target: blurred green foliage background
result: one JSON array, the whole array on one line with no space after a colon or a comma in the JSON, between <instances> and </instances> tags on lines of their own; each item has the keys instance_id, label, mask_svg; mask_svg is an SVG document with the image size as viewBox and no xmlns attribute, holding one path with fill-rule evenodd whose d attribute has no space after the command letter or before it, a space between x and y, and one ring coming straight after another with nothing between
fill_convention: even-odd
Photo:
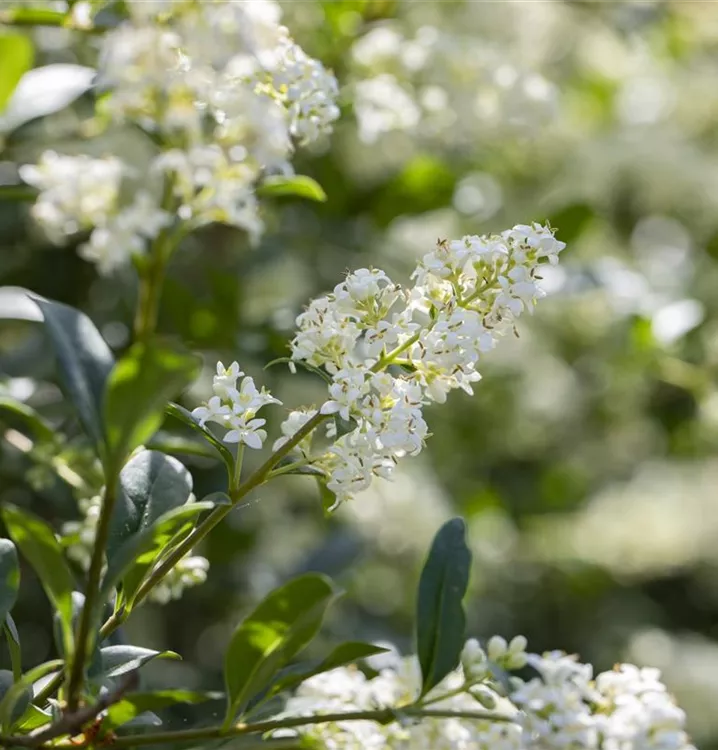
<instances>
[{"instance_id":1,"label":"blurred green foliage background","mask_svg":"<svg viewBox=\"0 0 718 750\"><path fill-rule=\"evenodd\" d=\"M416 578L431 537L446 517L465 515L475 558L469 607L470 635L526 634L533 649L574 650L603 670L619 659L656 665L686 711L696 745L718 747L718 388L718 4L688 0L626 2L395 0L286 2L284 19L302 45L335 71L343 87L343 115L331 140L295 161L297 172L314 176L330 196L325 205L276 200L265 208L269 231L256 249L237 231L216 225L188 239L173 260L162 300L160 328L204 355L207 371L183 402L190 407L207 396L214 362L236 360L289 406L320 401L323 385L304 372L292 377L282 366L263 371L265 362L285 355L295 316L312 296L331 288L349 268L374 265L402 281L438 238L477 234L548 218L568 246L557 269L546 269L547 300L485 361L474 399L460 392L426 414L433 436L421 457L405 461L397 482L379 484L325 520L312 481L291 476L264 487L212 534L202 551L212 562L209 581L166 607L149 606L134 615L124 634L140 645L175 649L186 661L148 668L148 682L193 687L219 685L223 650L233 627L252 602L289 576L311 568L333 575L347 591L325 635L390 640L409 650ZM58 525L77 516L76 492L58 463L89 477L81 434L54 381L54 368L39 328L5 321L0 328L2 390L33 405L58 428L57 444L26 443L6 421L0 449L0 501L26 505ZM0 199L0 285L19 285L86 310L117 352L128 345L135 292L133 271L103 279L69 247L49 246L21 203ZM33 160L48 146L59 152L120 153L127 161L143 160L153 145L137 132L113 130L91 139L92 100L88 94L69 109L27 124L7 137L0 155L0 183L13 183L17 165ZM28 663L48 659L53 651L48 606L28 569L17 611ZM93 62L94 42L77 32L41 28L33 32L37 62ZM188 458L198 497L223 487L223 470L209 460Z\"/></svg>"}]
</instances>

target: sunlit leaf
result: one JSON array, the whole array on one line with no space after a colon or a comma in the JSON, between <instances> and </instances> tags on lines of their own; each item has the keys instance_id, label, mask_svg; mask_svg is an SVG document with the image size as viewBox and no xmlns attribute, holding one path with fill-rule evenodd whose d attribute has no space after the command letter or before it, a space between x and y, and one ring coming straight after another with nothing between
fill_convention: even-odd
<instances>
[{"instance_id":1,"label":"sunlit leaf","mask_svg":"<svg viewBox=\"0 0 718 750\"><path fill-rule=\"evenodd\" d=\"M312 178L302 175L293 176L269 176L257 188L257 194L263 197L269 196L274 197L297 197L319 202L324 202L328 199L322 187Z\"/></svg>"},{"instance_id":2,"label":"sunlit leaf","mask_svg":"<svg viewBox=\"0 0 718 750\"><path fill-rule=\"evenodd\" d=\"M387 649L371 644L360 642L348 642L335 647L325 659L316 661L309 664L301 664L288 668L282 676L278 676L271 684L262 698L261 703L281 693L293 690L303 682L312 677L348 664L353 664L368 657L387 652ZM259 704L255 702L253 709Z\"/></svg>"},{"instance_id":3,"label":"sunlit leaf","mask_svg":"<svg viewBox=\"0 0 718 750\"><path fill-rule=\"evenodd\" d=\"M306 574L287 583L269 594L240 624L233 635L225 657L225 681L227 689L228 705L224 726L229 725L237 713L243 710L250 698L265 688L280 669L284 667L313 639L318 632L328 607L337 596L337 592L326 577L316 574Z\"/></svg>"},{"instance_id":4,"label":"sunlit leaf","mask_svg":"<svg viewBox=\"0 0 718 750\"><path fill-rule=\"evenodd\" d=\"M8 729L12 723L18 722L25 712L29 707L32 699L32 690L31 686L27 686L19 695L16 702L11 711L10 721L7 725ZM16 682L16 679L11 671L2 669L0 672L0 705L9 691ZM3 722L3 727L5 727L6 722Z\"/></svg>"},{"instance_id":5,"label":"sunlit leaf","mask_svg":"<svg viewBox=\"0 0 718 750\"><path fill-rule=\"evenodd\" d=\"M158 551L162 550L187 524L193 522L199 514L214 507L213 503L198 502L189 504L173 510L160 517L154 524L137 534L130 536L115 552L109 564L102 583L101 592L103 600L109 599L118 583L131 573L133 566L140 565L145 572L149 562L145 556L156 560Z\"/></svg>"},{"instance_id":6,"label":"sunlit leaf","mask_svg":"<svg viewBox=\"0 0 718 750\"><path fill-rule=\"evenodd\" d=\"M147 344L136 343L118 362L108 377L104 402L104 413L108 460L118 466L131 451L153 436L162 424L165 407L170 397L175 395L193 381L199 372L200 359L184 350L165 343L151 342Z\"/></svg>"},{"instance_id":7,"label":"sunlit leaf","mask_svg":"<svg viewBox=\"0 0 718 750\"><path fill-rule=\"evenodd\" d=\"M62 549L51 529L42 519L7 504L0 512L9 534L35 571L60 620L62 631L65 653L72 654L73 650L72 617L73 613L72 596L74 585L72 575L63 556Z\"/></svg>"},{"instance_id":8,"label":"sunlit leaf","mask_svg":"<svg viewBox=\"0 0 718 750\"><path fill-rule=\"evenodd\" d=\"M155 712L176 704L196 704L219 699L224 697L222 693L200 692L185 690L163 690L152 692L140 692L127 694L121 700L110 707L103 722L103 729L111 730L129 722L147 711Z\"/></svg>"},{"instance_id":9,"label":"sunlit leaf","mask_svg":"<svg viewBox=\"0 0 718 750\"><path fill-rule=\"evenodd\" d=\"M51 426L33 409L24 403L8 397L0 396L0 419L14 426L21 427L32 435L33 438L45 441L52 441L55 437L55 432Z\"/></svg>"},{"instance_id":10,"label":"sunlit leaf","mask_svg":"<svg viewBox=\"0 0 718 750\"><path fill-rule=\"evenodd\" d=\"M29 37L23 34L16 34L2 33L0 37L0 114L4 109L9 99L23 75L32 67L34 54L33 47Z\"/></svg>"},{"instance_id":11,"label":"sunlit leaf","mask_svg":"<svg viewBox=\"0 0 718 750\"><path fill-rule=\"evenodd\" d=\"M19 716L15 713L17 705L23 705L27 695L32 695L31 690L35 682L50 674L59 670L63 665L62 660L54 660L38 665L26 673L8 689L0 701L0 724L5 732L11 730L16 719L23 715L18 711Z\"/></svg>"},{"instance_id":12,"label":"sunlit leaf","mask_svg":"<svg viewBox=\"0 0 718 750\"><path fill-rule=\"evenodd\" d=\"M48 115L63 109L91 88L97 71L89 67L68 63L56 63L29 70L23 75L14 90L0 119L0 133L7 133L34 119Z\"/></svg>"},{"instance_id":13,"label":"sunlit leaf","mask_svg":"<svg viewBox=\"0 0 718 750\"><path fill-rule=\"evenodd\" d=\"M171 651L160 651L129 645L117 645L101 648L102 670L103 676L111 678L117 677L140 668L151 660L160 659L181 660L181 655Z\"/></svg>"}]
</instances>

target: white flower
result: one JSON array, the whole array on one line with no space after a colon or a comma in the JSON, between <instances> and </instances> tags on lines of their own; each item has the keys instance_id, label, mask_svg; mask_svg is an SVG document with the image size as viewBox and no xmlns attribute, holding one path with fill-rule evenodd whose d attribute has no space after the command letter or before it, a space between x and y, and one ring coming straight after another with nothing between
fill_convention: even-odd
<instances>
[{"instance_id":1,"label":"white flower","mask_svg":"<svg viewBox=\"0 0 718 750\"><path fill-rule=\"evenodd\" d=\"M22 165L19 170L21 178L30 185L39 189L40 193L31 214L47 233L51 240L58 243L63 242L67 236L95 226L104 226L117 212L120 186L125 170L123 163L115 157L96 159L84 155L66 156L47 150L41 156L38 165Z\"/></svg>"},{"instance_id":2,"label":"white flower","mask_svg":"<svg viewBox=\"0 0 718 750\"><path fill-rule=\"evenodd\" d=\"M223 402L221 396L213 396L207 402L205 406L196 407L192 412L192 416L203 426L209 421L221 424L225 424L226 420L231 413L231 406Z\"/></svg>"},{"instance_id":3,"label":"white flower","mask_svg":"<svg viewBox=\"0 0 718 750\"><path fill-rule=\"evenodd\" d=\"M235 417L229 417L228 423L231 428L224 436L224 441L230 443L244 443L249 447L255 449L261 449L267 434L265 430L261 428L266 424L266 420L262 419L251 419L247 420L245 416Z\"/></svg>"},{"instance_id":4,"label":"white flower","mask_svg":"<svg viewBox=\"0 0 718 750\"><path fill-rule=\"evenodd\" d=\"M481 376L477 368L483 356L492 350L502 336L514 329L516 319L542 296L536 272L544 258L555 258L565 245L555 240L552 231L539 225L519 226L500 235L468 236L456 241L440 241L434 250L423 257L413 274L414 288L404 291L380 270L362 268L350 274L328 295L315 299L297 319L298 332L291 343L292 358L324 369L332 376L328 397L319 410L324 415L339 414L343 419L357 422L354 431L313 462L328 475L327 485L341 500L368 486L374 476L391 477L397 458L419 453L430 433L421 411L428 401L443 403L451 391L460 388L470 394ZM527 657L517 644L509 654L505 643L500 656L508 670L520 667ZM402 372L388 373L385 367L404 367Z\"/></svg>"},{"instance_id":5,"label":"white flower","mask_svg":"<svg viewBox=\"0 0 718 750\"><path fill-rule=\"evenodd\" d=\"M179 561L149 593L148 599L159 604L165 604L172 600L176 600L181 597L185 589L200 585L205 582L209 568L209 562L205 557L187 555Z\"/></svg>"},{"instance_id":6,"label":"white flower","mask_svg":"<svg viewBox=\"0 0 718 750\"><path fill-rule=\"evenodd\" d=\"M236 392L236 382L238 378L245 375L240 369L238 363L234 360L229 368L225 368L222 362L218 362L216 366L216 374L213 379L213 389L216 395L223 398L229 398L231 393Z\"/></svg>"},{"instance_id":7,"label":"white flower","mask_svg":"<svg viewBox=\"0 0 718 750\"><path fill-rule=\"evenodd\" d=\"M282 423L280 428L283 436L279 438L273 444L272 449L275 453L280 448L291 438L309 421L318 413L314 410L296 410L291 412L288 416ZM299 443L296 447L299 452L306 456L308 453L311 442L311 433Z\"/></svg>"},{"instance_id":8,"label":"white flower","mask_svg":"<svg viewBox=\"0 0 718 750\"><path fill-rule=\"evenodd\" d=\"M244 376L237 362L233 362L228 369L218 361L213 382L214 395L204 404L194 409L191 414L203 426L208 422L215 422L228 430L222 439L229 443L243 443L254 449L260 449L266 437L266 431L262 428L267 420L255 418L258 411L266 405L282 403L263 388L258 390L252 378ZM237 382L240 377L242 381L237 389Z\"/></svg>"}]
</instances>

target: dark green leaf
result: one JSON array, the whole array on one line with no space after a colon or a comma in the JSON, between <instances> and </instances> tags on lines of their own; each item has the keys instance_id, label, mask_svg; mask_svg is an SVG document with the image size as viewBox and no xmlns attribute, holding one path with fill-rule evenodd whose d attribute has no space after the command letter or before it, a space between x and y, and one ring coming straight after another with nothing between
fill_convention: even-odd
<instances>
[{"instance_id":1,"label":"dark green leaf","mask_svg":"<svg viewBox=\"0 0 718 750\"><path fill-rule=\"evenodd\" d=\"M147 344L136 343L118 362L108 377L104 405L105 429L108 457L116 466L120 466L127 455L150 438L159 428L163 420L164 410L169 398L183 389L195 379L199 371L200 361L194 355L165 343L151 342Z\"/></svg>"},{"instance_id":2,"label":"dark green leaf","mask_svg":"<svg viewBox=\"0 0 718 750\"><path fill-rule=\"evenodd\" d=\"M62 549L51 529L44 521L33 515L8 505L0 512L10 535L36 572L48 597L59 616L62 629L65 653L72 654L73 648L72 619L72 594L74 586L72 575L63 556Z\"/></svg>"},{"instance_id":3,"label":"dark green leaf","mask_svg":"<svg viewBox=\"0 0 718 750\"><path fill-rule=\"evenodd\" d=\"M274 680L262 698L261 703L281 693L293 690L303 682L311 677L348 664L353 664L362 659L382 653L386 653L387 649L370 644L359 642L347 642L336 647L325 659L316 661L309 664L301 664L287 668L287 673ZM253 708L259 704L255 703Z\"/></svg>"},{"instance_id":4,"label":"dark green leaf","mask_svg":"<svg viewBox=\"0 0 718 750\"><path fill-rule=\"evenodd\" d=\"M156 658L162 659L181 660L181 656L175 652L167 651L162 652L140 647L128 645L117 645L101 648L102 668L102 673L104 677L114 678L140 668L148 662Z\"/></svg>"},{"instance_id":5,"label":"dark green leaf","mask_svg":"<svg viewBox=\"0 0 718 750\"><path fill-rule=\"evenodd\" d=\"M229 726L236 714L244 708L251 697L266 687L279 670L288 664L317 634L329 605L337 597L337 592L326 577L316 574L306 574L291 581L269 594L240 624L233 635L225 659L225 681L227 689L228 705L224 726Z\"/></svg>"},{"instance_id":6,"label":"dark green leaf","mask_svg":"<svg viewBox=\"0 0 718 750\"><path fill-rule=\"evenodd\" d=\"M435 537L420 578L417 611L417 650L422 673L422 696L439 683L447 674L458 666L464 641L465 615L462 602L468 586L471 556L465 540L465 525L463 519L455 518L444 524Z\"/></svg>"},{"instance_id":7,"label":"dark green leaf","mask_svg":"<svg viewBox=\"0 0 718 750\"><path fill-rule=\"evenodd\" d=\"M39 665L25 673L22 678L10 687L0 701L0 724L5 732L9 732L14 724L16 707L25 702L25 697L31 689L34 683L46 676L61 669L63 665L62 660L54 660Z\"/></svg>"},{"instance_id":8,"label":"dark green leaf","mask_svg":"<svg viewBox=\"0 0 718 750\"><path fill-rule=\"evenodd\" d=\"M7 613L5 622L2 627L5 635L13 673L16 680L20 679L22 672L22 664L20 638L12 616Z\"/></svg>"},{"instance_id":9,"label":"dark green leaf","mask_svg":"<svg viewBox=\"0 0 718 750\"><path fill-rule=\"evenodd\" d=\"M34 54L33 47L29 37L23 34L0 34L0 113L4 109L17 84L25 72L32 67Z\"/></svg>"},{"instance_id":10,"label":"dark green leaf","mask_svg":"<svg viewBox=\"0 0 718 750\"><path fill-rule=\"evenodd\" d=\"M6 616L10 613L16 601L19 588L20 578L20 572L16 548L12 541L4 538L0 540L0 629L4 623Z\"/></svg>"},{"instance_id":11,"label":"dark green leaf","mask_svg":"<svg viewBox=\"0 0 718 750\"><path fill-rule=\"evenodd\" d=\"M186 437L169 433L165 431L158 431L155 436L145 443L146 447L151 450L155 450L169 454L176 454L211 459L216 461L218 457L215 451L207 444L203 440Z\"/></svg>"},{"instance_id":12,"label":"dark green leaf","mask_svg":"<svg viewBox=\"0 0 718 750\"><path fill-rule=\"evenodd\" d=\"M294 176L273 176L267 177L257 189L258 196L267 197L297 197L319 202L324 202L328 199L320 184L308 176L300 175Z\"/></svg>"},{"instance_id":13,"label":"dark green leaf","mask_svg":"<svg viewBox=\"0 0 718 750\"><path fill-rule=\"evenodd\" d=\"M194 419L189 411L183 407L175 403L171 403L166 406L165 413L179 420L202 436L219 454L227 467L229 475L231 476L235 460L234 457L227 447L207 428L200 425L198 421Z\"/></svg>"},{"instance_id":14,"label":"dark green leaf","mask_svg":"<svg viewBox=\"0 0 718 750\"><path fill-rule=\"evenodd\" d=\"M122 579L131 575L133 566L140 565L145 572L149 562L145 556L155 559L168 543L202 512L213 508L214 504L200 502L188 504L173 510L161 517L151 526L128 538L113 556L102 583L101 594L103 601L109 599L114 589Z\"/></svg>"},{"instance_id":15,"label":"dark green leaf","mask_svg":"<svg viewBox=\"0 0 718 750\"><path fill-rule=\"evenodd\" d=\"M114 555L127 539L143 531L151 526L163 515L173 509L183 506L189 498L192 490L192 476L181 462L174 458L155 451L140 451L123 468L120 473L117 496L111 519L107 550L108 560L112 560Z\"/></svg>"},{"instance_id":16,"label":"dark green leaf","mask_svg":"<svg viewBox=\"0 0 718 750\"><path fill-rule=\"evenodd\" d=\"M150 711L155 712L179 703L190 704L196 704L212 700L217 700L224 697L222 693L200 692L185 690L164 690L153 692L139 692L126 695L120 701L109 708L103 724L103 729L114 729L134 719L144 713Z\"/></svg>"},{"instance_id":17,"label":"dark green leaf","mask_svg":"<svg viewBox=\"0 0 718 750\"><path fill-rule=\"evenodd\" d=\"M112 353L93 323L84 313L62 304L31 295L43 314L46 331L58 363L60 379L76 409L86 431L97 445L102 445L104 433L102 423L102 400L106 381L113 365Z\"/></svg>"},{"instance_id":18,"label":"dark green leaf","mask_svg":"<svg viewBox=\"0 0 718 750\"><path fill-rule=\"evenodd\" d=\"M28 685L20 694L17 701L12 710L11 723L17 722L23 715L30 705L32 698L32 688ZM16 680L12 672L7 670L0 670L0 701L2 701L14 684Z\"/></svg>"}]
</instances>

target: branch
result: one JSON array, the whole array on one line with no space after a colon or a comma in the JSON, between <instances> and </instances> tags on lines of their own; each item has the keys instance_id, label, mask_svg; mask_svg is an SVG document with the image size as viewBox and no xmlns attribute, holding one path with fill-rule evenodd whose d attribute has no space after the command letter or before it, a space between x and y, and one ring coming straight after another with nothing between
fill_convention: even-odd
<instances>
[{"instance_id":1,"label":"branch","mask_svg":"<svg viewBox=\"0 0 718 750\"><path fill-rule=\"evenodd\" d=\"M316 724L350 721L371 721L381 724L389 724L403 717L418 719L428 718L441 719L456 719L510 723L515 721L514 717L500 713L422 709L409 706L402 708L388 708L369 711L343 712L310 716L297 716L252 723L239 723L227 729L220 727L212 727L119 737L112 742L113 750L128 750L133 747L229 738L257 733L265 733L283 729L289 729ZM89 742L77 744L54 744L53 748L81 750L90 747ZM269 743L257 747L272 747Z\"/></svg>"},{"instance_id":2,"label":"branch","mask_svg":"<svg viewBox=\"0 0 718 750\"><path fill-rule=\"evenodd\" d=\"M139 683L138 672L134 670L126 675L114 690L100 696L95 704L85 706L72 713L66 713L57 722L42 730L24 736L0 737L0 745L34 748L39 748L52 739L65 735L72 737L82 734L82 728L110 706L120 701L125 693L137 688Z\"/></svg>"},{"instance_id":3,"label":"branch","mask_svg":"<svg viewBox=\"0 0 718 750\"><path fill-rule=\"evenodd\" d=\"M78 700L85 674L85 664L88 654L88 647L95 610L98 605L99 592L103 566L105 561L105 550L109 536L111 518L116 497L118 479L115 471L108 471L106 477L106 484L89 571L84 603L81 612L75 640L75 649L68 680L68 711L72 714L77 708Z\"/></svg>"}]
</instances>

